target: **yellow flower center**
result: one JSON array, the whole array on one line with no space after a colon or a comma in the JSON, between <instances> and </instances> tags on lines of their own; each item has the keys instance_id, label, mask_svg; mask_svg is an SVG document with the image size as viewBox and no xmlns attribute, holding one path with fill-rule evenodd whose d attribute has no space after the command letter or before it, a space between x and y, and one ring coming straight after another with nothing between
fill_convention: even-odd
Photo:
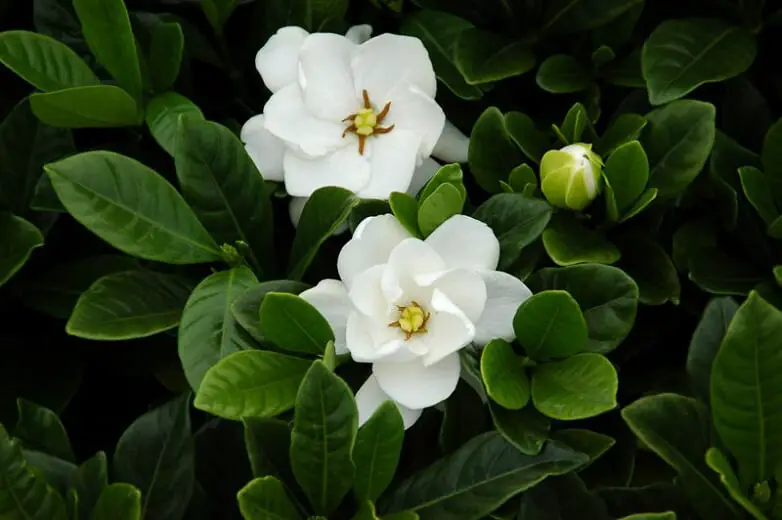
<instances>
[{"instance_id":1,"label":"yellow flower center","mask_svg":"<svg viewBox=\"0 0 782 520\"><path fill-rule=\"evenodd\" d=\"M409 340L414 334L427 332L426 326L431 314L423 309L417 302L413 301L409 306L398 306L399 314L399 319L389 324L390 327L396 327L405 333L405 339Z\"/></svg>"},{"instance_id":2,"label":"yellow flower center","mask_svg":"<svg viewBox=\"0 0 782 520\"><path fill-rule=\"evenodd\" d=\"M379 126L387 116L391 107L391 102L388 102L380 112L377 114L372 106L367 90L363 90L363 107L358 112L349 115L342 121L350 124L343 132L343 138L349 133L353 133L358 136L359 144L359 153L363 155L367 138L372 135L389 133L395 126L383 127Z\"/></svg>"}]
</instances>

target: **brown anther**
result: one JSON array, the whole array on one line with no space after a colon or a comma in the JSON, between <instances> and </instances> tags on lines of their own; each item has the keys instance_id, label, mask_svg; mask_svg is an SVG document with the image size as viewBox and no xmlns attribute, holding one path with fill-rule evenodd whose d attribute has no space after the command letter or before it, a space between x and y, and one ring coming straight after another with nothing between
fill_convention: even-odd
<instances>
[{"instance_id":1,"label":"brown anther","mask_svg":"<svg viewBox=\"0 0 782 520\"><path fill-rule=\"evenodd\" d=\"M391 107L391 101L387 102L381 111L375 114L368 92L365 88L362 92L363 108L359 111L349 115L342 120L343 123L348 123L342 134L343 139L349 133L353 133L358 137L359 149L359 154L363 156L365 151L367 138L376 134L386 134L390 132L394 129L395 125L384 127L379 126L389 114Z\"/></svg>"},{"instance_id":2,"label":"brown anther","mask_svg":"<svg viewBox=\"0 0 782 520\"><path fill-rule=\"evenodd\" d=\"M365 109L372 109L369 97L368 92L365 88L362 92L363 100Z\"/></svg>"},{"instance_id":3,"label":"brown anther","mask_svg":"<svg viewBox=\"0 0 782 520\"><path fill-rule=\"evenodd\" d=\"M391 102L389 101L384 107L382 111L376 116L377 118L377 122L378 124L382 123L382 122L388 114L390 110L391 106Z\"/></svg>"},{"instance_id":4,"label":"brown anther","mask_svg":"<svg viewBox=\"0 0 782 520\"><path fill-rule=\"evenodd\" d=\"M376 127L374 130L373 134L386 134L390 132L394 129L395 125L391 125L390 127Z\"/></svg>"},{"instance_id":5,"label":"brown anther","mask_svg":"<svg viewBox=\"0 0 782 520\"><path fill-rule=\"evenodd\" d=\"M355 132L357 129L355 125L356 124L352 124L344 130L342 135L343 139L349 132Z\"/></svg>"}]
</instances>

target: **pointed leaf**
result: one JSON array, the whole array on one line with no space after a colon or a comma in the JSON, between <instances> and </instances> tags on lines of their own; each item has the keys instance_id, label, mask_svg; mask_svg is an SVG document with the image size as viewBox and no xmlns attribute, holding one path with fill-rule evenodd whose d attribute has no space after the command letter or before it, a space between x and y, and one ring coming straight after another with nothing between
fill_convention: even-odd
<instances>
[{"instance_id":1,"label":"pointed leaf","mask_svg":"<svg viewBox=\"0 0 782 520\"><path fill-rule=\"evenodd\" d=\"M164 92L173 86L179 74L184 48L184 36L181 26L174 22L157 24L152 30L148 66L154 88L158 92Z\"/></svg>"},{"instance_id":2,"label":"pointed leaf","mask_svg":"<svg viewBox=\"0 0 782 520\"><path fill-rule=\"evenodd\" d=\"M80 465L71 480L70 486L77 493L78 501L79 518L89 519L94 507L103 491L108 485L108 465L106 456L104 452L100 451L91 458Z\"/></svg>"},{"instance_id":3,"label":"pointed leaf","mask_svg":"<svg viewBox=\"0 0 782 520\"><path fill-rule=\"evenodd\" d=\"M549 437L551 421L535 409L531 404L521 410L509 410L489 401L489 408L494 425L504 438L521 452L527 455L538 455Z\"/></svg>"},{"instance_id":4,"label":"pointed leaf","mask_svg":"<svg viewBox=\"0 0 782 520\"><path fill-rule=\"evenodd\" d=\"M273 292L264 297L260 307L260 321L261 331L265 339L271 341L281 349L291 352L310 354L322 354L328 342L334 340L334 334L329 323L318 310L305 300L295 295Z\"/></svg>"},{"instance_id":5,"label":"pointed leaf","mask_svg":"<svg viewBox=\"0 0 782 520\"><path fill-rule=\"evenodd\" d=\"M283 485L275 477L264 477L255 479L246 485L237 495L240 510L245 520L295 520L301 517L291 502L287 499Z\"/></svg>"},{"instance_id":6,"label":"pointed leaf","mask_svg":"<svg viewBox=\"0 0 782 520\"><path fill-rule=\"evenodd\" d=\"M90 520L142 520L142 500L141 491L133 485L122 483L113 483L104 489L99 498L92 513ZM151 515L146 518L151 518Z\"/></svg>"},{"instance_id":7,"label":"pointed leaf","mask_svg":"<svg viewBox=\"0 0 782 520\"><path fill-rule=\"evenodd\" d=\"M757 520L767 520L766 516L757 507L746 495L727 458L716 448L712 447L707 450L705 457L706 464L713 470L719 474L720 481L727 490L730 496Z\"/></svg>"},{"instance_id":8,"label":"pointed leaf","mask_svg":"<svg viewBox=\"0 0 782 520\"><path fill-rule=\"evenodd\" d=\"M310 287L309 285L299 282L287 280L272 280L274 281L263 282L247 290L238 297L234 302L231 309L233 316L243 329L247 331L256 341L261 342L265 341L264 335L261 329L259 313L262 302L266 295L273 292L278 293L287 293L297 295Z\"/></svg>"},{"instance_id":9,"label":"pointed leaf","mask_svg":"<svg viewBox=\"0 0 782 520\"><path fill-rule=\"evenodd\" d=\"M519 165L522 160L521 154L517 146L511 139L505 118L500 110L495 107L489 107L481 115L473 126L469 146L469 163L470 169L477 182L482 189L490 193L499 193L501 190L499 182L507 179L511 170Z\"/></svg>"},{"instance_id":10,"label":"pointed leaf","mask_svg":"<svg viewBox=\"0 0 782 520\"><path fill-rule=\"evenodd\" d=\"M509 39L495 33L474 29L468 29L460 33L454 49L454 59L457 67L469 85L473 85L493 82L522 74L532 69L535 65L535 57L529 45L522 41Z\"/></svg>"},{"instance_id":11,"label":"pointed leaf","mask_svg":"<svg viewBox=\"0 0 782 520\"><path fill-rule=\"evenodd\" d=\"M179 138L178 126L179 118L203 120L203 115L198 106L180 94L173 92L167 92L151 99L146 106L145 115L146 123L152 135L161 147L174 158Z\"/></svg>"},{"instance_id":12,"label":"pointed leaf","mask_svg":"<svg viewBox=\"0 0 782 520\"><path fill-rule=\"evenodd\" d=\"M390 484L395 474L402 450L402 446L404 438L404 424L398 408L392 401L386 401L379 406L363 426L359 429L352 455L356 467L354 489L355 495L360 501L371 500L376 500Z\"/></svg>"},{"instance_id":13,"label":"pointed leaf","mask_svg":"<svg viewBox=\"0 0 782 520\"><path fill-rule=\"evenodd\" d=\"M9 280L27 261L33 250L43 245L44 238L36 227L24 219L7 213L0 213L0 234L3 238L0 242L0 287Z\"/></svg>"},{"instance_id":14,"label":"pointed leaf","mask_svg":"<svg viewBox=\"0 0 782 520\"><path fill-rule=\"evenodd\" d=\"M504 117L509 136L528 158L538 164L544 154L550 147L549 138L545 133L538 129L535 123L530 117L523 113L519 112L507 112Z\"/></svg>"},{"instance_id":15,"label":"pointed leaf","mask_svg":"<svg viewBox=\"0 0 782 520\"><path fill-rule=\"evenodd\" d=\"M70 462L75 462L75 456L67 433L57 414L51 410L24 399L17 398L18 420L14 432L14 436L22 441L26 448L37 450Z\"/></svg>"},{"instance_id":16,"label":"pointed leaf","mask_svg":"<svg viewBox=\"0 0 782 520\"><path fill-rule=\"evenodd\" d=\"M102 84L100 85L76 87L45 93L35 93L30 98L31 107L36 116L44 123L53 127L76 128L107 128L139 125L142 121L142 114L136 102L123 90L113 85Z\"/></svg>"},{"instance_id":17,"label":"pointed leaf","mask_svg":"<svg viewBox=\"0 0 782 520\"><path fill-rule=\"evenodd\" d=\"M710 384L713 362L738 306L735 300L730 297L718 297L710 300L705 309L699 323L694 332L689 347L686 367L689 378L699 398L708 404L710 395Z\"/></svg>"}]
</instances>

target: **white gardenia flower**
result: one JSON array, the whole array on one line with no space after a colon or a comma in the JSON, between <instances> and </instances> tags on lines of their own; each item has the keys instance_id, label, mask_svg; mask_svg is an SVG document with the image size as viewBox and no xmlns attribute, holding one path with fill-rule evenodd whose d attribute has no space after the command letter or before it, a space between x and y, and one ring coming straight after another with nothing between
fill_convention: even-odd
<instances>
[{"instance_id":1,"label":"white gardenia flower","mask_svg":"<svg viewBox=\"0 0 782 520\"><path fill-rule=\"evenodd\" d=\"M428 55L418 39L388 34L366 41L372 30L368 24L351 28L345 37L332 34L310 34L298 27L286 27L279 30L257 54L256 65L265 84L275 95L270 99L264 114L251 118L242 129L241 137L250 155L267 180L284 181L290 195L307 197L318 188L329 185L343 186L366 198L387 198L391 191L408 191L411 185L424 185L435 169L424 163L432 153L445 162L466 162L469 139L450 123L444 123L443 113L433 100L436 84ZM352 106L348 113L337 116L337 108ZM364 98L363 90L367 90L368 104ZM343 121L348 115L353 116L351 121ZM338 127L338 133L329 132Z\"/></svg>"},{"instance_id":2,"label":"white gardenia flower","mask_svg":"<svg viewBox=\"0 0 782 520\"><path fill-rule=\"evenodd\" d=\"M350 241L343 247L338 259L338 269L341 280L325 280L300 295L321 312L334 329L336 351L341 354L349 352L356 362L372 363L372 375L356 394L360 424L366 421L380 404L388 399L394 401L402 413L406 429L415 422L423 410L447 399L455 389L460 375L459 350L472 343L485 344L495 338L514 339L512 320L518 306L532 294L521 281L509 274L496 271L500 249L499 242L490 228L477 220L461 215L452 216L424 240L412 237L391 214L363 219Z\"/></svg>"}]
</instances>

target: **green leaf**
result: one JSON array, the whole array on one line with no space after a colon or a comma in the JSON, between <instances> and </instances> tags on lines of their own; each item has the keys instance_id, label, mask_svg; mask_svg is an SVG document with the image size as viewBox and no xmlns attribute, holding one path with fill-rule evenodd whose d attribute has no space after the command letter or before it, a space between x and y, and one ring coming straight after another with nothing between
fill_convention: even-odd
<instances>
[{"instance_id":1,"label":"green leaf","mask_svg":"<svg viewBox=\"0 0 782 520\"><path fill-rule=\"evenodd\" d=\"M92 513L90 520L142 520L142 498L141 491L134 486L126 483L113 483L104 489L99 498ZM151 514L145 518L152 518Z\"/></svg>"},{"instance_id":2,"label":"green leaf","mask_svg":"<svg viewBox=\"0 0 782 520\"><path fill-rule=\"evenodd\" d=\"M619 17L628 11L644 3L644 0L554 0L548 2L541 31L561 34L574 33L596 28L609 22Z\"/></svg>"},{"instance_id":3,"label":"green leaf","mask_svg":"<svg viewBox=\"0 0 782 520\"><path fill-rule=\"evenodd\" d=\"M239 0L205 0L201 2L201 7L208 21L217 35L223 35L223 27L239 3ZM314 7L309 1L303 2L306 7L307 16L311 18L313 14L312 11ZM313 28L310 20L308 27Z\"/></svg>"},{"instance_id":4,"label":"green leaf","mask_svg":"<svg viewBox=\"0 0 782 520\"><path fill-rule=\"evenodd\" d=\"M556 289L567 291L578 302L587 324L590 339L587 349L593 352L607 353L617 347L632 328L636 314L638 298L638 287L628 275L618 268L596 264L588 264L557 269L553 268L542 269L528 279L527 283L534 292Z\"/></svg>"},{"instance_id":5,"label":"green leaf","mask_svg":"<svg viewBox=\"0 0 782 520\"><path fill-rule=\"evenodd\" d=\"M230 354L253 347L251 342L243 336L231 313L231 307L238 297L256 284L257 280L249 268L242 266L225 271L214 273L202 281L193 291L186 303L181 319L178 336L178 347L179 357L186 377L192 389L197 392L208 369Z\"/></svg>"},{"instance_id":6,"label":"green leaf","mask_svg":"<svg viewBox=\"0 0 782 520\"><path fill-rule=\"evenodd\" d=\"M677 516L675 512L669 511L668 512L656 513L642 513L626 516L618 520L676 520Z\"/></svg>"},{"instance_id":7,"label":"green leaf","mask_svg":"<svg viewBox=\"0 0 782 520\"><path fill-rule=\"evenodd\" d=\"M593 353L581 353L569 357L565 360L541 364L533 370L531 390L533 403L540 412L551 418L561 420L579 420L602 414L617 406L616 397L618 386L618 379L616 371L612 364L602 355Z\"/></svg>"},{"instance_id":8,"label":"green leaf","mask_svg":"<svg viewBox=\"0 0 782 520\"><path fill-rule=\"evenodd\" d=\"M291 432L287 422L277 419L264 419L253 417L243 418L246 450L250 461L253 477L274 476L284 483L293 481L292 471L290 467L289 454Z\"/></svg>"},{"instance_id":9,"label":"green leaf","mask_svg":"<svg viewBox=\"0 0 782 520\"><path fill-rule=\"evenodd\" d=\"M273 280L275 281L264 282L247 290L236 299L231 308L232 315L241 326L245 330L257 341L261 343L265 341L264 335L261 328L259 314L261 304L266 295L271 292L282 293L298 294L309 288L308 284L287 280Z\"/></svg>"},{"instance_id":10,"label":"green leaf","mask_svg":"<svg viewBox=\"0 0 782 520\"><path fill-rule=\"evenodd\" d=\"M132 270L123 272L110 274L97 280L79 298L66 326L66 332L71 335L87 339L109 341L136 339L149 336L175 328L178 324L193 285L188 279L178 276L143 270Z\"/></svg>"},{"instance_id":11,"label":"green leaf","mask_svg":"<svg viewBox=\"0 0 782 520\"><path fill-rule=\"evenodd\" d=\"M710 395L710 382L713 362L738 306L734 299L730 297L718 297L710 300L705 309L699 323L694 332L689 345L686 367L690 381L699 398L708 404Z\"/></svg>"},{"instance_id":12,"label":"green leaf","mask_svg":"<svg viewBox=\"0 0 782 520\"><path fill-rule=\"evenodd\" d=\"M639 290L639 301L647 305L661 305L669 301L675 304L679 303L681 289L678 274L674 265L667 253L657 241L650 237L633 233L628 233L616 241L622 252L621 266L627 274L631 276L638 286Z\"/></svg>"},{"instance_id":13,"label":"green leaf","mask_svg":"<svg viewBox=\"0 0 782 520\"><path fill-rule=\"evenodd\" d=\"M26 31L13 30L0 33L0 61L14 72L39 90L46 92L82 86L99 84L99 80L85 62L72 50L64 44L48 36Z\"/></svg>"},{"instance_id":14,"label":"green leaf","mask_svg":"<svg viewBox=\"0 0 782 520\"><path fill-rule=\"evenodd\" d=\"M457 96L463 99L479 99L484 94L478 87L468 84L456 65L455 54L455 48L461 33L473 27L470 23L460 18L443 12L430 10L423 10L406 17L401 29L402 34L419 38L427 50L433 65L437 78Z\"/></svg>"},{"instance_id":15,"label":"green leaf","mask_svg":"<svg viewBox=\"0 0 782 520\"><path fill-rule=\"evenodd\" d=\"M73 5L82 27L82 32L90 49L97 59L109 72L119 85L135 99L140 100L142 96L142 85L141 70L137 48L128 13L123 0L74 0Z\"/></svg>"},{"instance_id":16,"label":"green leaf","mask_svg":"<svg viewBox=\"0 0 782 520\"><path fill-rule=\"evenodd\" d=\"M67 520L66 505L64 499L41 478L34 473L25 460L19 442L10 437L4 427L0 426L0 510L8 519L43 520Z\"/></svg>"},{"instance_id":17,"label":"green leaf","mask_svg":"<svg viewBox=\"0 0 782 520\"><path fill-rule=\"evenodd\" d=\"M181 26L175 22L157 24L152 30L148 62L148 66L153 86L157 92L165 92L173 86L179 74L184 48L184 36Z\"/></svg>"},{"instance_id":18,"label":"green leaf","mask_svg":"<svg viewBox=\"0 0 782 520\"><path fill-rule=\"evenodd\" d=\"M535 57L529 45L519 40L509 39L495 33L471 28L460 33L453 51L453 56L456 66L469 85L489 83L520 75L532 69L535 65Z\"/></svg>"},{"instance_id":19,"label":"green leaf","mask_svg":"<svg viewBox=\"0 0 782 520\"><path fill-rule=\"evenodd\" d=\"M527 164L523 164L511 171L509 176L508 183L513 193L520 193L530 198L534 197L535 192L538 186L538 179L531 167Z\"/></svg>"},{"instance_id":20,"label":"green leaf","mask_svg":"<svg viewBox=\"0 0 782 520\"><path fill-rule=\"evenodd\" d=\"M591 141L597 138L588 113L585 107L580 103L575 103L568 111L563 121L561 129L561 134L566 140L565 144L570 144L579 142L583 140L583 133L588 130L588 135L587 140Z\"/></svg>"},{"instance_id":21,"label":"green leaf","mask_svg":"<svg viewBox=\"0 0 782 520\"><path fill-rule=\"evenodd\" d=\"M647 123L646 118L637 114L629 113L618 116L611 124L595 144L594 151L604 156L609 155L621 146L632 141L637 140Z\"/></svg>"},{"instance_id":22,"label":"green leaf","mask_svg":"<svg viewBox=\"0 0 782 520\"><path fill-rule=\"evenodd\" d=\"M352 454L356 469L354 483L354 492L359 501L376 500L390 484L395 474L402 450L402 446L404 439L404 424L397 405L391 401L385 401L374 412L364 425L359 429Z\"/></svg>"},{"instance_id":23,"label":"green leaf","mask_svg":"<svg viewBox=\"0 0 782 520\"><path fill-rule=\"evenodd\" d=\"M418 213L418 226L425 238L444 222L453 216L461 213L464 202L462 194L454 185L446 183L437 187L420 205Z\"/></svg>"},{"instance_id":24,"label":"green leaf","mask_svg":"<svg viewBox=\"0 0 782 520\"><path fill-rule=\"evenodd\" d=\"M75 462L75 456L67 433L57 414L51 410L21 398L17 398L18 419L14 432L14 436L22 441L26 448L37 450L70 462Z\"/></svg>"},{"instance_id":25,"label":"green leaf","mask_svg":"<svg viewBox=\"0 0 782 520\"><path fill-rule=\"evenodd\" d=\"M731 497L757 520L767 520L766 517L746 495L728 460L720 450L711 446L707 451L705 456L706 464L713 470L719 474L720 481L727 490Z\"/></svg>"},{"instance_id":26,"label":"green leaf","mask_svg":"<svg viewBox=\"0 0 782 520\"><path fill-rule=\"evenodd\" d=\"M36 116L45 124L56 127L73 128L105 128L131 126L135 126L141 123L142 115L137 104L130 95L120 88L112 85L95 85L91 86L76 87L45 93L36 93L30 96L31 107Z\"/></svg>"},{"instance_id":27,"label":"green leaf","mask_svg":"<svg viewBox=\"0 0 782 520\"><path fill-rule=\"evenodd\" d=\"M553 220L551 224L543 233L542 238L547 253L556 264L563 266L569 266L586 263L611 264L619 260L621 254L618 248L604 237L601 233L589 229L581 225L579 221L568 214L562 214Z\"/></svg>"},{"instance_id":28,"label":"green leaf","mask_svg":"<svg viewBox=\"0 0 782 520\"><path fill-rule=\"evenodd\" d=\"M141 416L125 431L118 442L113 458L113 469L116 481L132 484L141 490L143 499L141 517L150 520L158 520L182 517L190 501L195 483L195 470L194 449L189 415L190 395L185 394Z\"/></svg>"},{"instance_id":29,"label":"green leaf","mask_svg":"<svg viewBox=\"0 0 782 520\"><path fill-rule=\"evenodd\" d=\"M767 226L771 226L780 215L774 196L774 190L771 184L772 180L767 178L762 171L752 166L745 166L738 169L738 171L743 191L747 199L757 212Z\"/></svg>"},{"instance_id":30,"label":"green leaf","mask_svg":"<svg viewBox=\"0 0 782 520\"><path fill-rule=\"evenodd\" d=\"M648 122L642 135L641 142L651 164L650 186L659 189L660 196L668 196L675 195L684 190L695 178L704 166L711 151L715 136L715 107L708 103L692 100L679 100L654 110L646 115Z\"/></svg>"},{"instance_id":31,"label":"green leaf","mask_svg":"<svg viewBox=\"0 0 782 520\"><path fill-rule=\"evenodd\" d=\"M548 203L519 194L496 194L476 209L472 217L490 226L500 242L500 269L507 269L518 259L523 249L531 244L541 235L548 224L551 217L552 209Z\"/></svg>"},{"instance_id":32,"label":"green leaf","mask_svg":"<svg viewBox=\"0 0 782 520\"><path fill-rule=\"evenodd\" d=\"M616 444L616 440L609 436L589 430L576 428L566 428L552 433L551 437L552 439L563 443L576 451L586 454L590 457L590 464L603 455ZM581 470L585 469L586 465L579 469Z\"/></svg>"},{"instance_id":33,"label":"green leaf","mask_svg":"<svg viewBox=\"0 0 782 520\"><path fill-rule=\"evenodd\" d=\"M704 456L710 444L709 418L707 409L694 399L672 394L659 394L654 396L640 398L622 410L622 416L630 428L641 441L676 470L679 475L682 490L687 494L690 503L703 518L718 520L736 520L742 517L737 507L721 490L714 475L705 465Z\"/></svg>"},{"instance_id":34,"label":"green leaf","mask_svg":"<svg viewBox=\"0 0 782 520\"><path fill-rule=\"evenodd\" d=\"M36 227L22 218L6 213L0 213L0 237L4 237L0 242L0 286L7 282L28 260L33 250L43 245L44 240L42 235Z\"/></svg>"},{"instance_id":35,"label":"green leaf","mask_svg":"<svg viewBox=\"0 0 782 520\"><path fill-rule=\"evenodd\" d=\"M421 520L435 520L447 518L481 518L493 511L512 497L534 486L550 476L565 474L585 462L587 457L550 442L539 455L531 456L522 454L516 447L506 442L498 432L489 432L471 440L450 456L440 459L428 467L402 482L396 490L380 502L380 511L385 513L407 510L417 512Z\"/></svg>"},{"instance_id":36,"label":"green leaf","mask_svg":"<svg viewBox=\"0 0 782 520\"><path fill-rule=\"evenodd\" d=\"M98 151L79 154L44 167L60 199L74 218L97 235L122 251L145 259L176 264L200 263L221 260L220 250L177 191L157 173L133 159L110 152Z\"/></svg>"},{"instance_id":37,"label":"green leaf","mask_svg":"<svg viewBox=\"0 0 782 520\"><path fill-rule=\"evenodd\" d=\"M419 203L423 203L427 199L443 184L450 184L460 192L462 200L466 200L467 193L463 183L463 174L461 166L458 162L440 167L437 171L421 190L418 199Z\"/></svg>"},{"instance_id":38,"label":"green leaf","mask_svg":"<svg viewBox=\"0 0 782 520\"><path fill-rule=\"evenodd\" d=\"M779 118L769 129L764 137L761 156L763 171L767 174L776 179L782 179L782 118ZM738 166L744 166L748 164L742 164Z\"/></svg>"},{"instance_id":39,"label":"green leaf","mask_svg":"<svg viewBox=\"0 0 782 520\"><path fill-rule=\"evenodd\" d=\"M498 432L510 443L522 453L528 455L538 455L549 437L551 421L536 410L530 405L521 410L509 410L489 401L489 408L493 422Z\"/></svg>"},{"instance_id":40,"label":"green leaf","mask_svg":"<svg viewBox=\"0 0 782 520\"><path fill-rule=\"evenodd\" d=\"M348 217L352 209L359 203L360 199L351 192L345 189L337 187L326 187L316 190L308 200L301 215L292 246L288 268L290 278L294 280L300 280L306 271L321 246Z\"/></svg>"},{"instance_id":41,"label":"green leaf","mask_svg":"<svg viewBox=\"0 0 782 520\"><path fill-rule=\"evenodd\" d=\"M763 300L754 290L736 312L729 326L712 366L711 390L712 415L715 427L723 443L738 460L741 481L746 484L760 482L770 479L782 462L782 409L776 405L775 396L782 386L782 382L779 378L782 362L777 355L777 339L782 331L782 311Z\"/></svg>"},{"instance_id":42,"label":"green leaf","mask_svg":"<svg viewBox=\"0 0 782 520\"><path fill-rule=\"evenodd\" d=\"M542 157L550 147L549 136L538 129L534 121L524 113L513 111L505 114L504 118L507 131L510 137L513 141L529 159L539 165ZM515 169L510 172L513 175Z\"/></svg>"},{"instance_id":43,"label":"green leaf","mask_svg":"<svg viewBox=\"0 0 782 520\"><path fill-rule=\"evenodd\" d=\"M536 74L536 82L540 88L548 92L556 94L574 93L582 91L588 88L592 82L592 72L578 60L572 56L563 54L558 54L549 57L541 64Z\"/></svg>"},{"instance_id":44,"label":"green leaf","mask_svg":"<svg viewBox=\"0 0 782 520\"><path fill-rule=\"evenodd\" d=\"M619 214L623 215L629 210L645 190L649 177L649 166L647 157L639 141L631 141L616 148L606 162L603 172L614 196Z\"/></svg>"},{"instance_id":45,"label":"green leaf","mask_svg":"<svg viewBox=\"0 0 782 520\"><path fill-rule=\"evenodd\" d=\"M237 497L239 508L245 520L294 520L302 518L293 505L288 499L282 483L273 476L254 479L238 492Z\"/></svg>"},{"instance_id":46,"label":"green leaf","mask_svg":"<svg viewBox=\"0 0 782 520\"><path fill-rule=\"evenodd\" d=\"M478 393L467 380L463 379L458 382L454 391L443 404L443 417L439 430L438 441L442 454L450 454L470 439L489 430L490 425L485 406L485 394ZM479 369L475 383L482 385Z\"/></svg>"},{"instance_id":47,"label":"green leaf","mask_svg":"<svg viewBox=\"0 0 782 520\"><path fill-rule=\"evenodd\" d=\"M315 361L307 372L297 394L290 452L292 468L298 482L306 494L316 513L325 515L331 513L336 508L353 485L355 468L351 455L356 438L358 413L352 392L345 382L335 375L320 361Z\"/></svg>"},{"instance_id":48,"label":"green leaf","mask_svg":"<svg viewBox=\"0 0 782 520\"><path fill-rule=\"evenodd\" d=\"M104 489L108 486L108 468L107 459L105 453L100 451L91 458L80 465L71 480L71 488L77 493L78 501L79 518L83 518L88 519Z\"/></svg>"},{"instance_id":49,"label":"green leaf","mask_svg":"<svg viewBox=\"0 0 782 520\"><path fill-rule=\"evenodd\" d=\"M641 213L645 209L656 199L659 192L657 188L650 188L643 193L636 202L620 220L620 223L625 222Z\"/></svg>"},{"instance_id":50,"label":"green leaf","mask_svg":"<svg viewBox=\"0 0 782 520\"><path fill-rule=\"evenodd\" d=\"M389 204L394 215L403 227L414 237L421 237L421 232L418 226L418 219L419 205L415 198L405 193L397 192L391 192L389 199Z\"/></svg>"},{"instance_id":51,"label":"green leaf","mask_svg":"<svg viewBox=\"0 0 782 520\"><path fill-rule=\"evenodd\" d=\"M68 497L69 485L78 468L75 464L58 458L43 452L23 448L22 453L30 468L33 473L44 478L60 495Z\"/></svg>"},{"instance_id":52,"label":"green leaf","mask_svg":"<svg viewBox=\"0 0 782 520\"><path fill-rule=\"evenodd\" d=\"M204 225L217 242L233 244L240 240L250 247L246 250L248 263L259 273L264 268L269 271L273 255L273 221L270 197L264 185L264 180L237 137L228 129L218 124L192 117L180 119L175 157L177 174L184 197Z\"/></svg>"},{"instance_id":53,"label":"green leaf","mask_svg":"<svg viewBox=\"0 0 782 520\"><path fill-rule=\"evenodd\" d=\"M605 67L602 74L605 80L609 83L620 86L634 88L645 88L645 82L642 74L641 65L641 49L635 49L622 59L616 61Z\"/></svg>"},{"instance_id":54,"label":"green leaf","mask_svg":"<svg viewBox=\"0 0 782 520\"><path fill-rule=\"evenodd\" d=\"M499 193L501 190L499 182L508 178L508 174L522 161L521 154L517 147L511 139L505 119L501 111L495 107L490 107L484 111L473 126L469 146L469 165L472 173L480 187L490 193Z\"/></svg>"},{"instance_id":55,"label":"green leaf","mask_svg":"<svg viewBox=\"0 0 782 520\"><path fill-rule=\"evenodd\" d=\"M689 259L689 278L705 291L715 294L733 295L746 296L759 283L766 277L766 272L732 255L725 250L714 247L703 247L692 252Z\"/></svg>"},{"instance_id":56,"label":"green leaf","mask_svg":"<svg viewBox=\"0 0 782 520\"><path fill-rule=\"evenodd\" d=\"M174 92L167 92L151 99L147 105L145 115L146 123L152 135L161 147L173 157L176 157L176 150L179 138L178 125L179 118L200 120L204 119L202 112L193 102L181 95Z\"/></svg>"},{"instance_id":57,"label":"green leaf","mask_svg":"<svg viewBox=\"0 0 782 520\"><path fill-rule=\"evenodd\" d=\"M287 351L308 354L322 354L327 343L335 339L334 334L328 322L314 306L296 295L274 292L270 292L264 296L260 309L260 327L264 338L271 341L280 348Z\"/></svg>"},{"instance_id":58,"label":"green leaf","mask_svg":"<svg viewBox=\"0 0 782 520\"><path fill-rule=\"evenodd\" d=\"M747 29L717 19L701 18L667 20L659 25L644 43L642 54L642 68L651 105L660 105L679 99L705 83L724 81L745 72L754 61L757 49L755 38Z\"/></svg>"},{"instance_id":59,"label":"green leaf","mask_svg":"<svg viewBox=\"0 0 782 520\"><path fill-rule=\"evenodd\" d=\"M516 356L511 345L502 339L494 339L486 345L481 356L481 375L485 385L487 394L497 403L505 408L513 410L520 410L528 403L530 396L530 384L526 372L525 366L522 358Z\"/></svg>"},{"instance_id":60,"label":"green leaf","mask_svg":"<svg viewBox=\"0 0 782 520\"><path fill-rule=\"evenodd\" d=\"M538 360L542 359L567 357L584 351L588 341L587 325L578 303L569 293L559 290L550 290L535 294L522 303L514 316L513 325L517 341L531 358Z\"/></svg>"},{"instance_id":61,"label":"green leaf","mask_svg":"<svg viewBox=\"0 0 782 520\"><path fill-rule=\"evenodd\" d=\"M313 361L268 351L247 350L229 355L219 361L206 372L195 399L195 407L221 417L234 420L250 417L273 417L293 407L299 385Z\"/></svg>"}]
</instances>

